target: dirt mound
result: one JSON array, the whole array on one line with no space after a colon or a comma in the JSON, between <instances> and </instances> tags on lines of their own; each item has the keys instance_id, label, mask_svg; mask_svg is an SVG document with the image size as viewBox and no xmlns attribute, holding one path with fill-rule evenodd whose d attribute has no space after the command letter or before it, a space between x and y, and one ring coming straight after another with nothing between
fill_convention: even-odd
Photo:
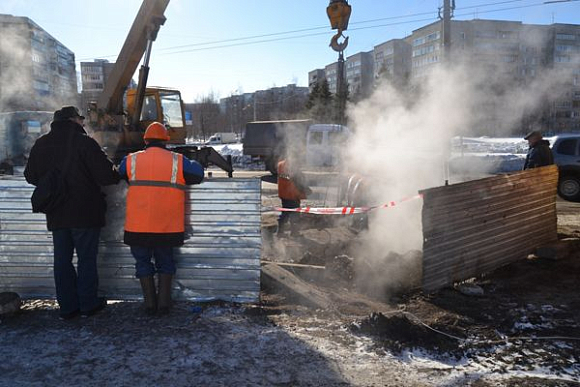
<instances>
[{"instance_id":1,"label":"dirt mound","mask_svg":"<svg viewBox=\"0 0 580 387\"><path fill-rule=\"evenodd\" d=\"M399 254L394 252L390 252L380 260L372 257L361 257L355 260L356 284L359 291L374 297L383 298L391 294L395 294L407 292L420 286L422 271L422 251L412 250L404 254Z\"/></svg>"},{"instance_id":2,"label":"dirt mound","mask_svg":"<svg viewBox=\"0 0 580 387\"><path fill-rule=\"evenodd\" d=\"M353 258L346 255L339 255L327 261L326 265L326 269L328 273L329 278L340 279L345 281L350 282L354 279L355 273L354 269Z\"/></svg>"},{"instance_id":3,"label":"dirt mound","mask_svg":"<svg viewBox=\"0 0 580 387\"><path fill-rule=\"evenodd\" d=\"M400 313L387 316L381 313L372 313L370 316L358 322L351 324L351 330L354 332L370 335L375 337L375 342L396 353L400 353L404 349L420 348L432 351L436 350L448 353L456 353L459 349L459 342L456 340L431 330L419 323L411 320L406 314Z\"/></svg>"}]
</instances>

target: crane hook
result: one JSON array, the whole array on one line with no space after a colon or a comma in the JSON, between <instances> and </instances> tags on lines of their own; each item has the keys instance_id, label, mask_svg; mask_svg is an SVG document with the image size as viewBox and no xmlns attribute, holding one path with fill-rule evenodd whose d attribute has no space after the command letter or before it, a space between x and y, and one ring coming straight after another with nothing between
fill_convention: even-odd
<instances>
[{"instance_id":1,"label":"crane hook","mask_svg":"<svg viewBox=\"0 0 580 387\"><path fill-rule=\"evenodd\" d=\"M342 32L343 31L339 30L338 33L333 36L331 40L330 46L333 50L337 52L341 52L345 50L348 45L348 41L349 37L345 37ZM338 43L338 39L342 37L346 38L345 39L342 43Z\"/></svg>"}]
</instances>

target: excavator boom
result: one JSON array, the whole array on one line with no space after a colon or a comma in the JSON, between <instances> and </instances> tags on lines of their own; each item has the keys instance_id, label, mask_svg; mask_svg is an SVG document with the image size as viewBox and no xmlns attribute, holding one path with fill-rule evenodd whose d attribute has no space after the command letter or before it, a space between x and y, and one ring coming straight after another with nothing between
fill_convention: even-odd
<instances>
[{"instance_id":1,"label":"excavator boom","mask_svg":"<svg viewBox=\"0 0 580 387\"><path fill-rule=\"evenodd\" d=\"M123 114L123 94L136 70L146 50L149 40L154 41L160 27L166 20L163 14L170 0L144 0L134 21L113 69L107 81L104 89L97 103L98 109L113 114Z\"/></svg>"}]
</instances>

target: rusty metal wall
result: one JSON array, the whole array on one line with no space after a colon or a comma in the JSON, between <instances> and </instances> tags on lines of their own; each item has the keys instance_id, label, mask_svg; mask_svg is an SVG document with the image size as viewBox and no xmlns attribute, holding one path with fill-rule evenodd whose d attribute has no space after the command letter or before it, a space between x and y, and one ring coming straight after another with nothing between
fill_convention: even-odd
<instances>
[{"instance_id":1,"label":"rusty metal wall","mask_svg":"<svg viewBox=\"0 0 580 387\"><path fill-rule=\"evenodd\" d=\"M433 291L493 270L503 265L524 258L540 245L557 240L556 194L558 177L558 171L556 165L511 174L492 177L423 191L424 205L422 214L424 243L423 248L423 288L427 291Z\"/></svg>"},{"instance_id":2,"label":"rusty metal wall","mask_svg":"<svg viewBox=\"0 0 580 387\"><path fill-rule=\"evenodd\" d=\"M201 184L189 189L186 214L186 244L176 249L177 273L174 283L174 295L176 299L200 301L219 300L242 302L256 302L259 298L260 280L261 230L260 223L261 197L261 181L257 179L209 179ZM0 291L15 291L25 298L38 297L54 297L52 258L53 252L51 235L46 229L44 215L31 213L30 198L33 187L27 184L22 177L0 177ZM141 293L139 283L135 278L134 260L128 247L122 243L125 206L126 183L121 183L106 190L108 197L107 227L102 230L99 258L100 291L111 299L138 299Z\"/></svg>"}]
</instances>

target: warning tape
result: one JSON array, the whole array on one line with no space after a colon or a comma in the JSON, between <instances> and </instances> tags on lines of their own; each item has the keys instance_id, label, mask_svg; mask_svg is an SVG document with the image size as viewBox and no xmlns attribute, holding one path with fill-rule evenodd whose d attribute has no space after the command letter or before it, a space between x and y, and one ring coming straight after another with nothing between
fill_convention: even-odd
<instances>
[{"instance_id":1,"label":"warning tape","mask_svg":"<svg viewBox=\"0 0 580 387\"><path fill-rule=\"evenodd\" d=\"M293 208L271 207L264 210L268 211L291 212L321 215L349 215L365 213L377 209L394 207L402 203L418 199L423 198L422 193L414 196L402 199L398 201L391 201L382 205L357 207L339 207L321 208L311 207Z\"/></svg>"}]
</instances>

